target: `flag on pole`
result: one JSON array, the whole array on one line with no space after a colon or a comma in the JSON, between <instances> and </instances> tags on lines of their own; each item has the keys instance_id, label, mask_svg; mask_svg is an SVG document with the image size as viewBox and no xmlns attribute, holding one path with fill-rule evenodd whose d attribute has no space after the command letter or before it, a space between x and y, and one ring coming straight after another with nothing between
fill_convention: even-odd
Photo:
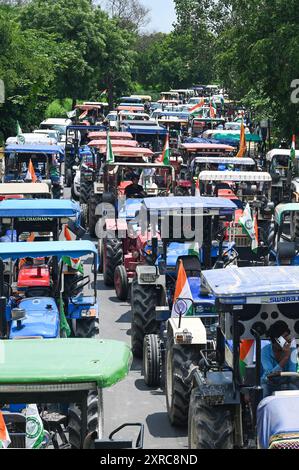
<instances>
[{"instance_id":1,"label":"flag on pole","mask_svg":"<svg viewBox=\"0 0 299 470\"><path fill-rule=\"evenodd\" d=\"M160 156L156 161L158 163L163 163L163 165L170 165L170 154L169 139L169 135L167 132L165 143L162 154Z\"/></svg>"},{"instance_id":2,"label":"flag on pole","mask_svg":"<svg viewBox=\"0 0 299 470\"><path fill-rule=\"evenodd\" d=\"M242 121L240 131L240 139L239 150L236 156L236 157L243 158L247 150L246 143L245 128L244 123L242 118Z\"/></svg>"},{"instance_id":3,"label":"flag on pole","mask_svg":"<svg viewBox=\"0 0 299 470\"><path fill-rule=\"evenodd\" d=\"M252 251L256 251L258 247L258 227L256 214L253 218L251 212L251 211L249 203L248 202L243 213L239 220L239 223L245 231L251 240L252 241L251 246Z\"/></svg>"},{"instance_id":4,"label":"flag on pole","mask_svg":"<svg viewBox=\"0 0 299 470\"><path fill-rule=\"evenodd\" d=\"M26 407L26 448L37 449L41 448L44 440L45 435L43 423L38 411L37 404L27 404Z\"/></svg>"},{"instance_id":5,"label":"flag on pole","mask_svg":"<svg viewBox=\"0 0 299 470\"><path fill-rule=\"evenodd\" d=\"M108 129L107 131L107 135L106 150L106 161L109 163L114 163L115 159L114 157L112 145L110 137L110 133Z\"/></svg>"},{"instance_id":6,"label":"flag on pole","mask_svg":"<svg viewBox=\"0 0 299 470\"><path fill-rule=\"evenodd\" d=\"M10 444L11 442L7 429L2 412L0 410L0 448L7 448Z\"/></svg>"},{"instance_id":7,"label":"flag on pole","mask_svg":"<svg viewBox=\"0 0 299 470\"><path fill-rule=\"evenodd\" d=\"M182 260L180 260L176 285L171 316L174 317L178 317L181 309L179 305L179 300L182 299L182 303L185 302L185 307L186 311L183 316L190 316L192 313L192 295L187 276L184 267Z\"/></svg>"},{"instance_id":8,"label":"flag on pole","mask_svg":"<svg viewBox=\"0 0 299 470\"><path fill-rule=\"evenodd\" d=\"M100 95L100 96L107 95L107 91L109 90L106 89L102 91Z\"/></svg>"},{"instance_id":9,"label":"flag on pole","mask_svg":"<svg viewBox=\"0 0 299 470\"><path fill-rule=\"evenodd\" d=\"M22 130L20 126L18 120L17 123L17 143L20 144L25 144L25 138L22 132Z\"/></svg>"},{"instance_id":10,"label":"flag on pole","mask_svg":"<svg viewBox=\"0 0 299 470\"><path fill-rule=\"evenodd\" d=\"M67 256L63 256L62 259L63 263L73 269L79 272L83 275L84 274L84 270L83 265L80 258L77 259L71 258ZM71 233L70 232L67 226L65 224L64 231L64 237L66 241L71 241L72 239Z\"/></svg>"},{"instance_id":11,"label":"flag on pole","mask_svg":"<svg viewBox=\"0 0 299 470\"><path fill-rule=\"evenodd\" d=\"M26 175L25 180L32 181L34 184L37 180L37 179L33 165L31 159L30 159Z\"/></svg>"},{"instance_id":12,"label":"flag on pole","mask_svg":"<svg viewBox=\"0 0 299 470\"><path fill-rule=\"evenodd\" d=\"M210 118L213 119L216 117L216 111L214 106L214 102L213 104L211 99L210 102L209 106L210 110Z\"/></svg>"},{"instance_id":13,"label":"flag on pole","mask_svg":"<svg viewBox=\"0 0 299 470\"><path fill-rule=\"evenodd\" d=\"M202 107L203 107L205 103L204 99L200 99L202 100L197 104L191 108L189 109L189 113L193 114L194 113Z\"/></svg>"},{"instance_id":14,"label":"flag on pole","mask_svg":"<svg viewBox=\"0 0 299 470\"><path fill-rule=\"evenodd\" d=\"M196 180L195 191L195 196L199 196L201 195L200 190L200 181L198 176Z\"/></svg>"},{"instance_id":15,"label":"flag on pole","mask_svg":"<svg viewBox=\"0 0 299 470\"><path fill-rule=\"evenodd\" d=\"M188 255L193 256L198 256L199 258L200 252L200 246L198 242L194 242L190 244L188 251Z\"/></svg>"},{"instance_id":16,"label":"flag on pole","mask_svg":"<svg viewBox=\"0 0 299 470\"><path fill-rule=\"evenodd\" d=\"M254 362L254 347L255 341L253 340L241 340L240 345L240 369L241 377L245 377L245 370L246 366L252 365Z\"/></svg>"},{"instance_id":17,"label":"flag on pole","mask_svg":"<svg viewBox=\"0 0 299 470\"><path fill-rule=\"evenodd\" d=\"M290 154L290 165L292 165L295 159L296 155L296 137L294 134L292 137L292 142Z\"/></svg>"},{"instance_id":18,"label":"flag on pole","mask_svg":"<svg viewBox=\"0 0 299 470\"><path fill-rule=\"evenodd\" d=\"M80 114L79 119L82 120L88 115L88 110L85 110Z\"/></svg>"}]
</instances>

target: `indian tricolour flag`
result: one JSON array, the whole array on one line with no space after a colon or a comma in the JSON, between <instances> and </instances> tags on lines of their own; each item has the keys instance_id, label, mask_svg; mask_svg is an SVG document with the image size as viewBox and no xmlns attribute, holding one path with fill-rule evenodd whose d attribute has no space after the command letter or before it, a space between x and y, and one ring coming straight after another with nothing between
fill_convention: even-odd
<instances>
[{"instance_id":1,"label":"indian tricolour flag","mask_svg":"<svg viewBox=\"0 0 299 470\"><path fill-rule=\"evenodd\" d=\"M245 231L251 240L252 241L251 246L252 251L256 251L258 247L258 228L257 219L256 215L252 218L251 209L249 204L248 202L241 217L240 216L239 222L242 227Z\"/></svg>"},{"instance_id":2,"label":"indian tricolour flag","mask_svg":"<svg viewBox=\"0 0 299 470\"><path fill-rule=\"evenodd\" d=\"M296 137L294 134L292 137L292 144L290 154L290 166L292 165L295 159L296 155Z\"/></svg>"},{"instance_id":3,"label":"indian tricolour flag","mask_svg":"<svg viewBox=\"0 0 299 470\"><path fill-rule=\"evenodd\" d=\"M180 260L175 292L173 302L172 314L170 315L173 317L178 317L180 311L184 311L184 316L190 316L192 313L192 295L187 276L184 267L182 260ZM180 304L180 298L183 305L184 303L184 308L181 309ZM187 311L184 310L187 309Z\"/></svg>"},{"instance_id":4,"label":"indian tricolour flag","mask_svg":"<svg viewBox=\"0 0 299 470\"><path fill-rule=\"evenodd\" d=\"M72 258L68 256L63 256L62 259L63 263L73 269L79 271L83 276L84 272L84 268L80 258ZM72 241L72 237L69 230L67 226L65 226L64 229L64 237L66 241Z\"/></svg>"},{"instance_id":5,"label":"indian tricolour flag","mask_svg":"<svg viewBox=\"0 0 299 470\"><path fill-rule=\"evenodd\" d=\"M169 138L169 134L167 134L163 151L161 155L155 162L162 163L165 165L169 165L170 163L170 155Z\"/></svg>"},{"instance_id":6,"label":"indian tricolour flag","mask_svg":"<svg viewBox=\"0 0 299 470\"><path fill-rule=\"evenodd\" d=\"M112 147L111 139L110 138L110 134L109 130L107 130L107 134L106 151L106 161L109 163L114 163L115 159L114 160L114 155Z\"/></svg>"},{"instance_id":7,"label":"indian tricolour flag","mask_svg":"<svg viewBox=\"0 0 299 470\"><path fill-rule=\"evenodd\" d=\"M10 444L11 442L7 429L2 412L0 410L0 448L7 448Z\"/></svg>"},{"instance_id":8,"label":"indian tricolour flag","mask_svg":"<svg viewBox=\"0 0 299 470\"><path fill-rule=\"evenodd\" d=\"M246 366L252 365L254 362L254 345L255 341L250 339L251 340L241 340L240 347L240 369L241 377L245 377L245 370Z\"/></svg>"}]
</instances>

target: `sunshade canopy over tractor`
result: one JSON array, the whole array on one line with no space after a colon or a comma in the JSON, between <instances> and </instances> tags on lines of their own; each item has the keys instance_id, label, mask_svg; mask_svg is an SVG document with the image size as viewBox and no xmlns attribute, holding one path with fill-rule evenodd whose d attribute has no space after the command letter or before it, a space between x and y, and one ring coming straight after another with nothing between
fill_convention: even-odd
<instances>
[{"instance_id":1,"label":"sunshade canopy over tractor","mask_svg":"<svg viewBox=\"0 0 299 470\"><path fill-rule=\"evenodd\" d=\"M213 164L226 164L244 166L252 166L256 164L252 158L246 158L226 157L218 157L210 156L208 157L196 157L192 162L192 164L210 163Z\"/></svg>"},{"instance_id":2,"label":"sunshade canopy over tractor","mask_svg":"<svg viewBox=\"0 0 299 470\"><path fill-rule=\"evenodd\" d=\"M244 182L271 182L272 179L269 173L265 172L242 172L220 171L202 171L199 176L200 181L221 181ZM242 164L242 160L240 157L240 164Z\"/></svg>"},{"instance_id":3,"label":"sunshade canopy over tractor","mask_svg":"<svg viewBox=\"0 0 299 470\"><path fill-rule=\"evenodd\" d=\"M79 204L69 200L49 199L39 199L29 200L25 199L19 200L13 200L11 199L2 201L0 205L0 218L4 218L41 217L50 217L54 218L67 217L74 217L78 218L80 214L80 208ZM34 184L38 187L38 182Z\"/></svg>"},{"instance_id":4,"label":"sunshade canopy over tractor","mask_svg":"<svg viewBox=\"0 0 299 470\"><path fill-rule=\"evenodd\" d=\"M104 130L104 126L87 125L83 125L73 125L67 126L66 131L76 131L74 130L83 131L87 131L100 132L103 128Z\"/></svg>"},{"instance_id":5,"label":"sunshade canopy over tractor","mask_svg":"<svg viewBox=\"0 0 299 470\"><path fill-rule=\"evenodd\" d=\"M186 151L191 152L203 152L207 151L207 152L211 151L218 152L230 152L234 151L234 148L230 146L222 144L204 143L186 143L181 145L181 148Z\"/></svg>"},{"instance_id":6,"label":"sunshade canopy over tractor","mask_svg":"<svg viewBox=\"0 0 299 470\"><path fill-rule=\"evenodd\" d=\"M113 152L114 156L135 157L150 157L154 155L154 154L151 150L147 148L137 147L123 147L115 146L117 147L113 147ZM104 146L99 147L99 152L102 153L106 153L106 149L107 149L106 145Z\"/></svg>"},{"instance_id":7,"label":"sunshade canopy over tractor","mask_svg":"<svg viewBox=\"0 0 299 470\"><path fill-rule=\"evenodd\" d=\"M137 147L138 143L136 140L131 140L115 139L111 139L111 143L113 148L116 147ZM105 147L107 142L103 139L99 140L93 140L87 144L91 147Z\"/></svg>"},{"instance_id":8,"label":"sunshade canopy over tractor","mask_svg":"<svg viewBox=\"0 0 299 470\"><path fill-rule=\"evenodd\" d=\"M235 204L228 199L212 197L155 197L153 198L148 198L144 199L143 205L147 210L154 211L171 211L185 209L199 209L215 211L219 210L219 213L233 213L237 208Z\"/></svg>"},{"instance_id":9,"label":"sunshade canopy over tractor","mask_svg":"<svg viewBox=\"0 0 299 470\"><path fill-rule=\"evenodd\" d=\"M143 125L137 126L131 126L129 125L125 127L127 127L127 131L134 135L141 135L145 134L152 135L165 135L169 132L166 128L159 126L141 126Z\"/></svg>"},{"instance_id":10,"label":"sunshade canopy over tractor","mask_svg":"<svg viewBox=\"0 0 299 470\"><path fill-rule=\"evenodd\" d=\"M122 342L110 340L79 339L74 338L70 339L42 339L19 341L0 341L1 356L5 359L0 364L0 394L3 385L12 384L56 384L89 383L94 382L100 388L109 387L121 380L128 374L132 360L132 356L129 346ZM33 386L31 391L38 391Z\"/></svg>"},{"instance_id":11,"label":"sunshade canopy over tractor","mask_svg":"<svg viewBox=\"0 0 299 470\"><path fill-rule=\"evenodd\" d=\"M24 242L12 242L0 243L0 259L5 260L11 259L14 260L21 258L28 257L32 258L56 256L59 259L64 256L68 256L74 258L79 258L86 255L92 254L97 258L97 251L94 244L87 240L80 240L76 241L65 241L37 242L32 243Z\"/></svg>"},{"instance_id":12,"label":"sunshade canopy over tractor","mask_svg":"<svg viewBox=\"0 0 299 470\"><path fill-rule=\"evenodd\" d=\"M59 154L63 155L64 154L64 150L60 146L56 145L32 145L26 144L22 145L14 144L16 145L12 144L11 145L7 145L5 148L5 153L14 153L12 152L26 154L26 153L31 154L45 154L50 155L48 154L54 155Z\"/></svg>"},{"instance_id":13,"label":"sunshade canopy over tractor","mask_svg":"<svg viewBox=\"0 0 299 470\"><path fill-rule=\"evenodd\" d=\"M40 182L41 183L6 183L0 184L0 195L14 195L19 194L24 195L28 195L33 194L31 195L41 194L50 195L50 190L48 184Z\"/></svg>"},{"instance_id":14,"label":"sunshade canopy over tractor","mask_svg":"<svg viewBox=\"0 0 299 470\"><path fill-rule=\"evenodd\" d=\"M299 302L299 266L268 266L266 267L257 267L227 268L224 270L218 270L202 271L202 277L203 283L211 292L215 297L226 303L247 303L246 298L254 297L257 303L278 303L277 297L281 295L285 297L284 301L295 302Z\"/></svg>"},{"instance_id":15,"label":"sunshade canopy over tractor","mask_svg":"<svg viewBox=\"0 0 299 470\"><path fill-rule=\"evenodd\" d=\"M109 134L110 138L113 139L121 139L128 140L133 139L133 137L131 133L127 132L123 132L111 131ZM94 131L96 132L91 132L88 134L88 138L93 139L106 139L107 137L107 132L105 131L100 131L98 132Z\"/></svg>"},{"instance_id":16,"label":"sunshade canopy over tractor","mask_svg":"<svg viewBox=\"0 0 299 470\"><path fill-rule=\"evenodd\" d=\"M267 153L266 158L267 161L271 162L274 157L283 156L285 156L290 157L291 151L290 149L273 149ZM295 153L295 157L298 158L299 158L299 150L296 150Z\"/></svg>"},{"instance_id":17,"label":"sunshade canopy over tractor","mask_svg":"<svg viewBox=\"0 0 299 470\"><path fill-rule=\"evenodd\" d=\"M299 203L288 203L286 204L280 204L275 208L274 217L275 221L279 226L283 220L284 215L291 212L298 212L299 214Z\"/></svg>"}]
</instances>

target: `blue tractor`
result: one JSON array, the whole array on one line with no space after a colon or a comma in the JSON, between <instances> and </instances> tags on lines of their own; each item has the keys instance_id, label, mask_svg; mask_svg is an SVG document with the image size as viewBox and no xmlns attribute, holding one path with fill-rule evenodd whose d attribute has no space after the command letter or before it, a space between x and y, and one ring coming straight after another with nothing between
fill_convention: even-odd
<instances>
[{"instance_id":1,"label":"blue tractor","mask_svg":"<svg viewBox=\"0 0 299 470\"><path fill-rule=\"evenodd\" d=\"M212 297L206 295L201 289L199 280L201 269L221 268L236 260L233 243L227 244L223 237L225 222L232 219L236 206L230 201L218 198L173 197L145 199L140 210L140 215L145 231L149 231L151 236L145 249L145 263L138 265L136 269L136 275L132 282L131 295L132 324L131 329L131 338L133 355L144 360L145 382L151 386L160 384L166 344L168 340L167 335L173 339L181 329L181 322L195 322L201 325L200 330L205 336L195 336L189 345L189 350L206 346L207 340L203 323L213 321L214 301ZM192 298L188 300L192 305L190 317L182 319L176 318L171 318L171 314L180 261L184 264ZM191 228L188 238L185 232L177 232L177 227L182 227L182 223L185 228ZM163 225L168 222L168 233L164 233ZM203 321L196 317L208 317ZM196 241L199 235L200 241Z\"/></svg>"},{"instance_id":2,"label":"blue tractor","mask_svg":"<svg viewBox=\"0 0 299 470\"><path fill-rule=\"evenodd\" d=\"M23 181L33 181L32 175L28 171L30 162L32 163L35 175L38 181L47 182L51 190L53 198L58 199L62 197L63 193L63 182L62 178L61 165L64 160L64 151L59 145L40 145L26 144L22 145L16 144L12 144L5 147L5 168L4 183Z\"/></svg>"},{"instance_id":3,"label":"blue tractor","mask_svg":"<svg viewBox=\"0 0 299 470\"><path fill-rule=\"evenodd\" d=\"M283 265L299 265L299 258L298 254L299 246L299 202L294 202L290 203L282 203L275 207L274 218L269 231L268 239L269 261L270 264Z\"/></svg>"},{"instance_id":4,"label":"blue tractor","mask_svg":"<svg viewBox=\"0 0 299 470\"><path fill-rule=\"evenodd\" d=\"M260 266L221 270L202 271L202 284L215 299L216 310L219 316L219 325L217 329L216 351L202 351L203 361L196 364L191 364L186 378L192 389L189 412L189 449L266 448L299 448L299 390L288 390L290 383L298 381L298 373L278 370L282 390L264 398L262 378L264 374L262 359L262 350L268 340L270 328L278 324L289 330L292 337L298 342L299 336L299 270L297 266L264 267ZM267 381L273 380L271 374L266 377ZM244 342L247 348L243 355Z\"/></svg>"}]
</instances>

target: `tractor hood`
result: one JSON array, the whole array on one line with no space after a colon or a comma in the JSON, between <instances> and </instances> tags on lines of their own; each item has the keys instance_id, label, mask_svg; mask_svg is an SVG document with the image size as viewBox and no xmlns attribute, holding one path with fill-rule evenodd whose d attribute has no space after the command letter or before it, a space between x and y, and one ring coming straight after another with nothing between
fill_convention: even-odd
<instances>
[{"instance_id":1,"label":"tractor hood","mask_svg":"<svg viewBox=\"0 0 299 470\"><path fill-rule=\"evenodd\" d=\"M38 336L45 338L57 338L59 335L60 324L59 317L59 312L56 303L53 298L41 297L36 298L29 298L20 302L19 307L26 310L26 318L22 321L20 329L17 326L17 322L13 321L11 326L10 337L12 339L23 337Z\"/></svg>"}]
</instances>

